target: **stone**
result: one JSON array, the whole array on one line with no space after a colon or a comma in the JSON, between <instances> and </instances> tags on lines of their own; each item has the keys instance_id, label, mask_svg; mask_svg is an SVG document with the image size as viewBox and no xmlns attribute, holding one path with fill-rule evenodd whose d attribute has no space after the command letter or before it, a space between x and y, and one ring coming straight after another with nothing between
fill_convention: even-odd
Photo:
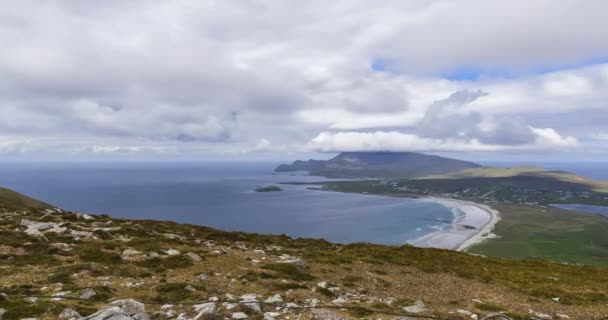
<instances>
[{"instance_id":1,"label":"stone","mask_svg":"<svg viewBox=\"0 0 608 320\"><path fill-rule=\"evenodd\" d=\"M205 315L214 314L216 311L216 303L214 302L208 302L210 303L205 303L196 305L193 307L195 312L197 313L197 316L193 319L197 320L202 319Z\"/></svg>"},{"instance_id":2,"label":"stone","mask_svg":"<svg viewBox=\"0 0 608 320\"><path fill-rule=\"evenodd\" d=\"M171 256L175 256L180 254L180 252L174 249L171 249L164 251L167 255Z\"/></svg>"},{"instance_id":3,"label":"stone","mask_svg":"<svg viewBox=\"0 0 608 320\"><path fill-rule=\"evenodd\" d=\"M247 314L246 314L242 312L237 312L232 314L232 319L246 319L248 318Z\"/></svg>"},{"instance_id":4,"label":"stone","mask_svg":"<svg viewBox=\"0 0 608 320\"><path fill-rule=\"evenodd\" d=\"M318 320L347 320L347 319L332 311L324 309L313 309L311 313L311 319Z\"/></svg>"},{"instance_id":5,"label":"stone","mask_svg":"<svg viewBox=\"0 0 608 320\"><path fill-rule=\"evenodd\" d=\"M277 312L267 312L265 313L264 314L264 320L273 320L281 314Z\"/></svg>"},{"instance_id":6,"label":"stone","mask_svg":"<svg viewBox=\"0 0 608 320\"><path fill-rule=\"evenodd\" d=\"M133 320L124 310L119 307L108 307L110 308L105 308L89 316L83 318L80 320Z\"/></svg>"},{"instance_id":7,"label":"stone","mask_svg":"<svg viewBox=\"0 0 608 320\"><path fill-rule=\"evenodd\" d=\"M206 281L208 279L208 275L206 273L202 273L198 275L197 278L200 281Z\"/></svg>"},{"instance_id":8,"label":"stone","mask_svg":"<svg viewBox=\"0 0 608 320\"><path fill-rule=\"evenodd\" d=\"M1 308L0 309L0 320L2 319L4 315L7 311L5 309Z\"/></svg>"},{"instance_id":9,"label":"stone","mask_svg":"<svg viewBox=\"0 0 608 320\"><path fill-rule=\"evenodd\" d=\"M8 300L8 295L4 293L0 293L0 301L4 301Z\"/></svg>"},{"instance_id":10,"label":"stone","mask_svg":"<svg viewBox=\"0 0 608 320\"><path fill-rule=\"evenodd\" d=\"M201 262L202 260L202 258L197 254L191 252L184 254L194 262Z\"/></svg>"},{"instance_id":11,"label":"stone","mask_svg":"<svg viewBox=\"0 0 608 320\"><path fill-rule=\"evenodd\" d=\"M133 249L126 249L122 252L121 256L123 260L130 261L140 261L145 259L145 255L141 252Z\"/></svg>"},{"instance_id":12,"label":"stone","mask_svg":"<svg viewBox=\"0 0 608 320\"><path fill-rule=\"evenodd\" d=\"M403 309L407 312L412 313L419 313L423 312L428 311L424 304L421 300L417 300L415 304L415 305L406 307Z\"/></svg>"},{"instance_id":13,"label":"stone","mask_svg":"<svg viewBox=\"0 0 608 320\"><path fill-rule=\"evenodd\" d=\"M283 301L283 300L281 296L282 295L276 294L274 296L270 297L263 302L267 303L272 304L278 303L282 303Z\"/></svg>"},{"instance_id":14,"label":"stone","mask_svg":"<svg viewBox=\"0 0 608 320\"><path fill-rule=\"evenodd\" d=\"M240 297L240 303L249 307L257 312L262 312L261 308L257 299L257 295L253 294L245 294Z\"/></svg>"},{"instance_id":15,"label":"stone","mask_svg":"<svg viewBox=\"0 0 608 320\"><path fill-rule=\"evenodd\" d=\"M50 231L58 233L63 233L68 229L55 223L49 222L42 222L34 221L26 219L22 219L21 226L25 226L27 228L24 232L30 235L42 235L42 231Z\"/></svg>"},{"instance_id":16,"label":"stone","mask_svg":"<svg viewBox=\"0 0 608 320\"><path fill-rule=\"evenodd\" d=\"M88 300L94 297L97 293L91 288L86 288L81 291L80 294L79 298L81 299Z\"/></svg>"},{"instance_id":17,"label":"stone","mask_svg":"<svg viewBox=\"0 0 608 320\"><path fill-rule=\"evenodd\" d=\"M319 282L317 285L318 287L323 288L327 288L328 284L326 281L321 281L323 282Z\"/></svg>"},{"instance_id":18,"label":"stone","mask_svg":"<svg viewBox=\"0 0 608 320\"><path fill-rule=\"evenodd\" d=\"M503 314L499 313L491 313L480 319L483 320L513 320L513 319Z\"/></svg>"},{"instance_id":19,"label":"stone","mask_svg":"<svg viewBox=\"0 0 608 320\"><path fill-rule=\"evenodd\" d=\"M145 306L143 303L136 301L132 299L126 299L122 300L118 300L111 302L111 305L120 307L122 310L130 316L141 313L145 313L146 311Z\"/></svg>"},{"instance_id":20,"label":"stone","mask_svg":"<svg viewBox=\"0 0 608 320\"><path fill-rule=\"evenodd\" d=\"M70 308L65 308L58 317L59 320L74 320L82 318L80 314L74 310Z\"/></svg>"},{"instance_id":21,"label":"stone","mask_svg":"<svg viewBox=\"0 0 608 320\"><path fill-rule=\"evenodd\" d=\"M188 285L184 288L186 291L193 292L197 291L193 286L189 285Z\"/></svg>"},{"instance_id":22,"label":"stone","mask_svg":"<svg viewBox=\"0 0 608 320\"><path fill-rule=\"evenodd\" d=\"M330 303L334 304L338 304L347 303L348 301L347 299L341 296L335 299Z\"/></svg>"}]
</instances>

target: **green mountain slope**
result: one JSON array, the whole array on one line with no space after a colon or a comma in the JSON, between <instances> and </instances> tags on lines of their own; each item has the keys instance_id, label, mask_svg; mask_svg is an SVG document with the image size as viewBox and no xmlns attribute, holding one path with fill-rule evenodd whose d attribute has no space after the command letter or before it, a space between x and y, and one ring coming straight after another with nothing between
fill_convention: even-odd
<instances>
[{"instance_id":1,"label":"green mountain slope","mask_svg":"<svg viewBox=\"0 0 608 320\"><path fill-rule=\"evenodd\" d=\"M15 209L20 208L38 209L51 208L52 206L43 202L29 197L9 189L4 188L0 188L0 208Z\"/></svg>"},{"instance_id":2,"label":"green mountain slope","mask_svg":"<svg viewBox=\"0 0 608 320\"><path fill-rule=\"evenodd\" d=\"M480 167L480 165L470 162L431 155L409 152L344 152L327 161L316 160L296 161L290 165L282 164L274 170L278 172L307 171L312 175L334 178L409 178L435 174L440 174Z\"/></svg>"}]
</instances>

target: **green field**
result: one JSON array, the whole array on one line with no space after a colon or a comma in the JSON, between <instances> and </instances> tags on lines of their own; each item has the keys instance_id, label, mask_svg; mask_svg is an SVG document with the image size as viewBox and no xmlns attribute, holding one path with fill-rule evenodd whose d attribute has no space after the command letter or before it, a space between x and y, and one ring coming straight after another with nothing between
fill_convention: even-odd
<instances>
[{"instance_id":1,"label":"green field","mask_svg":"<svg viewBox=\"0 0 608 320\"><path fill-rule=\"evenodd\" d=\"M494 231L500 237L489 240L468 250L470 252L490 256L521 259L548 259L560 262L579 263L590 265L608 265L608 219L597 215L565 210L522 205L491 204L493 207L500 211L502 219L497 225Z\"/></svg>"}]
</instances>

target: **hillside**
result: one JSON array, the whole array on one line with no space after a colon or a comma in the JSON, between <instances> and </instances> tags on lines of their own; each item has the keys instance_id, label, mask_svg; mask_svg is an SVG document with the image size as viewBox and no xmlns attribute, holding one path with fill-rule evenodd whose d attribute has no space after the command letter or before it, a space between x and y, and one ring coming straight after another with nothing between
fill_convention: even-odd
<instances>
[{"instance_id":1,"label":"hillside","mask_svg":"<svg viewBox=\"0 0 608 320\"><path fill-rule=\"evenodd\" d=\"M310 175L321 176L333 178L408 178L436 174L440 174L480 167L479 165L470 162L431 155L409 152L344 152L327 161L316 160L296 161L289 165L284 163L276 168L274 172L308 171Z\"/></svg>"},{"instance_id":2,"label":"hillside","mask_svg":"<svg viewBox=\"0 0 608 320\"><path fill-rule=\"evenodd\" d=\"M29 318L56 319L91 315L87 319L222 319L226 318L241 319L406 319L397 316L430 316L436 319L471 319L501 311L513 319L531 319L543 314L560 320L559 315L567 315L572 319L592 319L608 313L608 287L604 286L608 273L606 268L573 266L541 261L523 261L488 258L444 250L362 244L341 245L318 240L222 231L204 227L157 221L113 219L107 216L86 215L54 209L0 210L0 312L5 320Z\"/></svg>"},{"instance_id":3,"label":"hillside","mask_svg":"<svg viewBox=\"0 0 608 320\"><path fill-rule=\"evenodd\" d=\"M16 208L25 208L38 209L51 208L50 205L35 199L29 197L14 191L4 188L0 188L0 208L5 208L9 209Z\"/></svg>"}]
</instances>

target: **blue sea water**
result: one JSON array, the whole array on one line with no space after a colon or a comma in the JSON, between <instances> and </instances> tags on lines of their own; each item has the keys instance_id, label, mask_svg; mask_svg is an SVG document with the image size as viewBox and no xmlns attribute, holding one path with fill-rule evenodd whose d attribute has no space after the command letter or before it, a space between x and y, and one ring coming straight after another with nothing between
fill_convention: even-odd
<instances>
[{"instance_id":1,"label":"blue sea water","mask_svg":"<svg viewBox=\"0 0 608 320\"><path fill-rule=\"evenodd\" d=\"M288 234L294 237L324 238L330 241L346 243L361 242L400 245L450 225L453 218L452 211L440 205L422 200L308 190L306 186L280 185L285 191L260 193L253 191L256 187L288 181L321 181L321 177L282 175L271 174L276 163L250 163L125 162L121 163L72 163L68 164L48 163L5 163L0 166L0 185L48 202L65 209L93 213L106 213L112 216L125 218L169 220L230 230L277 234Z\"/></svg>"}]
</instances>

